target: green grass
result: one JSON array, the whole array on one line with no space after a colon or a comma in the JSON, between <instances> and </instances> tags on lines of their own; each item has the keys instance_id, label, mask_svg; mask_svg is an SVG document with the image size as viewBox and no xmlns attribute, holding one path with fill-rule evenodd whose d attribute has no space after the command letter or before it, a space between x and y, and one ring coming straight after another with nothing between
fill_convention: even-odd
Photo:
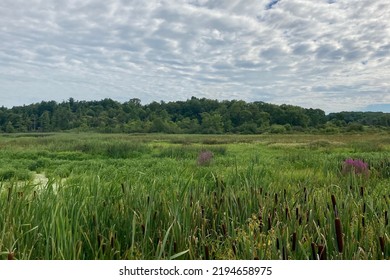
<instances>
[{"instance_id":1,"label":"green grass","mask_svg":"<svg viewBox=\"0 0 390 280\"><path fill-rule=\"evenodd\" d=\"M325 246L327 259L390 259L389 217L390 191L390 138L388 134L302 135L174 135L150 134L144 135L68 134L44 135L21 134L0 136L0 259L7 259L11 252L15 259L311 259L320 257L319 249ZM341 173L342 163L347 158L361 159L369 164L370 176ZM213 155L212 162L203 166L196 163L200 151L210 151ZM336 229L336 219L341 221L341 229ZM37 175L47 179L38 181ZM344 248L339 248L341 239Z\"/></svg>"}]
</instances>

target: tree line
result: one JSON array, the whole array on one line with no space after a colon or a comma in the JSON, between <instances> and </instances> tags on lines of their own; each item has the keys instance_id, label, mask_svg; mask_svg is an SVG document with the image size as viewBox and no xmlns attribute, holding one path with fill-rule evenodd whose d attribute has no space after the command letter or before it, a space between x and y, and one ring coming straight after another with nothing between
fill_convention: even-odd
<instances>
[{"instance_id":1,"label":"tree line","mask_svg":"<svg viewBox=\"0 0 390 280\"><path fill-rule=\"evenodd\" d=\"M226 100L222 101L193 97L185 101L164 102L163 101L142 105L140 99L135 98L123 103L107 98L99 101L77 101L72 98L60 103L53 101L43 101L38 103L10 108L0 107L0 132L6 133L21 132L53 132L73 130L78 131L92 131L110 133L192 133L211 134L234 133L247 134L268 133L286 133L293 131L325 132L329 133L343 131L362 131L367 127L390 128L390 114L378 112L344 112L327 114L321 109L309 109L291 105L276 105L258 101L254 102L247 102L240 100Z\"/></svg>"}]
</instances>

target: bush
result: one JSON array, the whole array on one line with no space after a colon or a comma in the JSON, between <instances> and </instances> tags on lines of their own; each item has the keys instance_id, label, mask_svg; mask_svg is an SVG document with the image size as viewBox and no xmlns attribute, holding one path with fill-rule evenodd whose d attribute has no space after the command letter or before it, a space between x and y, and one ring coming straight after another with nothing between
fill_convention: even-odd
<instances>
[{"instance_id":1,"label":"bush","mask_svg":"<svg viewBox=\"0 0 390 280\"><path fill-rule=\"evenodd\" d=\"M208 165L210 164L212 160L214 155L213 154L211 151L201 151L199 154L197 161L198 165L203 166Z\"/></svg>"}]
</instances>

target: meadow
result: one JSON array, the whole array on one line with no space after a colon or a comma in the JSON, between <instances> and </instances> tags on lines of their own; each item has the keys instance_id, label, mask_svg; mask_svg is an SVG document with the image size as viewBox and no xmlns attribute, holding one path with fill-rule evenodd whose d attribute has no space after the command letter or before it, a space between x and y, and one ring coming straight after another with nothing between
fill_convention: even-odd
<instances>
[{"instance_id":1,"label":"meadow","mask_svg":"<svg viewBox=\"0 0 390 280\"><path fill-rule=\"evenodd\" d=\"M32 259L36 260L69 259L230 259L355 260L390 259L390 227L389 223L390 197L390 134L378 132L366 134L307 135L303 134L271 135L195 135L71 133L51 134L0 134L0 259Z\"/></svg>"}]
</instances>

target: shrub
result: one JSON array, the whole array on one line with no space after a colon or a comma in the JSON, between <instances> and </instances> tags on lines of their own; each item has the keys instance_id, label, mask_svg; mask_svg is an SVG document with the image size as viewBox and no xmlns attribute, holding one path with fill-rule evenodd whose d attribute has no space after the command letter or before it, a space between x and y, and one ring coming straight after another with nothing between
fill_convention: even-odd
<instances>
[{"instance_id":1,"label":"shrub","mask_svg":"<svg viewBox=\"0 0 390 280\"><path fill-rule=\"evenodd\" d=\"M342 172L344 174L348 174L352 172L352 173L360 175L369 175L369 171L368 164L363 161L359 159L353 160L355 159L348 158L350 159L346 159L343 163Z\"/></svg>"},{"instance_id":2,"label":"shrub","mask_svg":"<svg viewBox=\"0 0 390 280\"><path fill-rule=\"evenodd\" d=\"M203 166L208 165L210 164L212 160L214 155L213 154L211 151L201 151L199 154L197 161L198 165Z\"/></svg>"}]
</instances>

